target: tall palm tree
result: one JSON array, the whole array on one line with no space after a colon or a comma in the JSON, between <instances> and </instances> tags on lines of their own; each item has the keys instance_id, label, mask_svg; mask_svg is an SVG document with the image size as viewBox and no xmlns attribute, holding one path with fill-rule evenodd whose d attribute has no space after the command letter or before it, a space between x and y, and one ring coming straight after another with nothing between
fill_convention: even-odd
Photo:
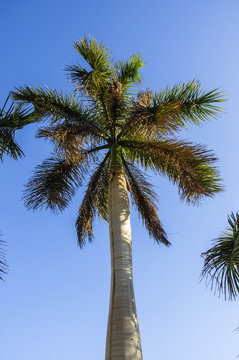
<instances>
[{"instance_id":1,"label":"tall palm tree","mask_svg":"<svg viewBox=\"0 0 239 360\"><path fill-rule=\"evenodd\" d=\"M85 37L75 43L75 48L87 63L88 68L84 68L80 65L67 66L69 77L75 85L75 95L59 93L55 90L27 86L16 89L11 96L22 104L33 104L39 120L49 120L49 125L40 129L37 136L51 141L54 147L54 154L35 169L35 173L26 186L24 199L27 207L34 210L43 207L61 211L69 204L76 190L90 173L86 191L77 216L76 227L80 248L84 245L87 239L92 242L93 236L92 224L97 214L109 223L111 250L111 289L106 348L106 360L123 360L142 359L140 336L135 304L132 276L130 213L128 191L151 237L158 243L170 244L157 214L156 196L142 170L152 170L158 174L165 175L178 186L180 198L188 202L195 202L204 197L212 196L221 190L218 174L214 166L215 156L203 146L180 140L175 137L179 130L190 124L198 125L214 115L221 109L216 104L223 100L222 94L215 90L206 93L201 90L199 84L194 81L184 84L180 84L156 93L148 90L135 93L135 86L139 86L141 79L140 70L144 64L139 54L132 55L128 61L111 62L109 50L94 39Z\"/></svg>"},{"instance_id":2,"label":"tall palm tree","mask_svg":"<svg viewBox=\"0 0 239 360\"><path fill-rule=\"evenodd\" d=\"M214 240L214 246L202 254L204 261L204 265L202 273L202 277L206 277L212 289L220 295L224 293L224 297L229 300L236 299L239 292L239 213L232 213L228 217L229 226L226 233Z\"/></svg>"}]
</instances>

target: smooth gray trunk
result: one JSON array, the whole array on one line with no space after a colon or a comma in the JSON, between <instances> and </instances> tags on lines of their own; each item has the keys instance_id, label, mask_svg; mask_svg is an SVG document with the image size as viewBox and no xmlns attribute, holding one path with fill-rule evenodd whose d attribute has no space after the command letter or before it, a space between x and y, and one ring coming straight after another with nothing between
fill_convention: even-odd
<instances>
[{"instance_id":1,"label":"smooth gray trunk","mask_svg":"<svg viewBox=\"0 0 239 360\"><path fill-rule=\"evenodd\" d=\"M111 287L110 304L108 324L106 348L106 360L142 360L142 355L139 328L138 324L133 286L132 273L132 252L131 235L130 214L129 203L125 175L120 165L113 165L112 170L109 188L109 221L110 231L111 253Z\"/></svg>"}]
</instances>

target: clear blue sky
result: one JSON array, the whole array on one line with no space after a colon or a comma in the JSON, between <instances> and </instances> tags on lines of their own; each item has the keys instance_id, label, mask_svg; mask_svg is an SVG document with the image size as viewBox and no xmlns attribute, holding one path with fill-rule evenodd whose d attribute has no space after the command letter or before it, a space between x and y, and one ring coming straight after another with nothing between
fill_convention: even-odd
<instances>
[{"instance_id":1,"label":"clear blue sky","mask_svg":"<svg viewBox=\"0 0 239 360\"><path fill-rule=\"evenodd\" d=\"M159 214L173 245L170 249L157 245L149 238L137 216L132 209L134 281L144 360L187 360L234 360L239 352L239 333L233 331L239 324L238 304L226 302L216 296L199 281L203 262L199 254L211 247L211 240L221 234L227 223L227 214L239 209L238 186L239 171L238 160L238 142L239 24L239 4L237 0L165 1L150 0L90 1L69 0L65 2L57 0L23 1L2 1L0 15L1 61L0 72L0 105L14 87L28 84L55 87L59 90L71 90L64 73L64 67L80 60L73 46L73 41L84 35L90 34L109 45L116 60L123 59L138 51L145 61L143 88L158 90L175 83L198 79L206 91L219 87L227 95L226 111L220 118L200 127L192 127L183 137L207 145L208 149L213 149L220 159L218 163L225 186L224 193L206 201L199 207L187 206L179 201L176 188L165 179L152 177L160 198ZM35 127L31 126L19 132L17 138L27 157L17 162L7 159L0 166L0 228L7 243L7 255L10 268L4 283L0 284L0 355L3 360L87 360L104 359L105 342L108 311L110 279L110 262L108 230L106 224L95 223L95 242L81 250L77 245L74 223L81 199L82 191L78 193L71 206L61 215L57 216L48 212L28 213L21 203L21 192L32 171L51 151L50 146L43 141L34 139Z\"/></svg>"}]
</instances>

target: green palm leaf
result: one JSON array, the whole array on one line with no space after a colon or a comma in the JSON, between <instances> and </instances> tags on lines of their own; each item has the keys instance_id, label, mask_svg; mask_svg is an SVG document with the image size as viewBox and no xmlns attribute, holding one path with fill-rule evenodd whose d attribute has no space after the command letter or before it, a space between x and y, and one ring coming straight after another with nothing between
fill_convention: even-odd
<instances>
[{"instance_id":1,"label":"green palm leaf","mask_svg":"<svg viewBox=\"0 0 239 360\"><path fill-rule=\"evenodd\" d=\"M149 233L149 235L153 237L157 243L163 242L166 245L170 245L167 239L165 231L163 229L160 221L157 214L157 207L155 203L156 199L156 194L153 192L152 187L145 179L142 173L134 166L128 162L123 159L123 164L126 175L130 185L130 192L136 206Z\"/></svg>"},{"instance_id":2,"label":"green palm leaf","mask_svg":"<svg viewBox=\"0 0 239 360\"><path fill-rule=\"evenodd\" d=\"M219 183L219 179L217 171L213 164L215 162L216 158L211 152L206 150L204 146L191 144L191 143L173 140L163 140L161 141L120 141L120 143L124 148L125 157L132 162L136 162L147 170L150 169L165 175L178 186L180 197L189 202L194 202L199 200L205 196L212 196L223 188Z\"/></svg>"},{"instance_id":3,"label":"green palm leaf","mask_svg":"<svg viewBox=\"0 0 239 360\"><path fill-rule=\"evenodd\" d=\"M8 97L4 105L0 110L0 160L3 160L3 155L5 154L11 157L16 160L20 157L25 156L22 150L18 144L15 139L15 131L21 129L25 126L36 121L34 114L31 107L26 107L22 104L17 104L11 103L7 109L7 103L10 97Z\"/></svg>"},{"instance_id":4,"label":"green palm leaf","mask_svg":"<svg viewBox=\"0 0 239 360\"><path fill-rule=\"evenodd\" d=\"M71 65L66 67L66 71L69 73L69 77L75 85L76 90L83 90L83 92L92 96L96 96L105 86L107 81L112 78L116 70L113 66L110 60L110 54L108 50L103 43L99 44L93 37L90 37L89 40L85 37L74 43L76 49L80 54L86 61L90 66L90 70L88 71L81 66Z\"/></svg>"},{"instance_id":5,"label":"green palm leaf","mask_svg":"<svg viewBox=\"0 0 239 360\"><path fill-rule=\"evenodd\" d=\"M109 160L110 152L108 152L105 157L103 161L99 164L96 170L93 174L88 184L86 192L79 210L78 215L76 222L76 227L78 238L78 242L81 248L84 245L87 238L91 242L93 238L92 224L98 210L103 219L107 219L108 215L108 212L106 208L106 204L108 193L103 192L105 188L108 184L109 170L110 164Z\"/></svg>"},{"instance_id":6,"label":"green palm leaf","mask_svg":"<svg viewBox=\"0 0 239 360\"><path fill-rule=\"evenodd\" d=\"M88 170L86 155L78 155L78 158L68 159L61 158L54 156L44 161L41 165L37 166L34 174L26 185L23 198L25 206L29 209L35 210L41 208L49 208L54 211L62 211L70 202L75 193L77 187L81 186L84 177Z\"/></svg>"},{"instance_id":7,"label":"green palm leaf","mask_svg":"<svg viewBox=\"0 0 239 360\"><path fill-rule=\"evenodd\" d=\"M159 106L163 104L167 104L173 102L178 102L180 105L180 109L179 113L177 117L179 123L183 126L192 123L199 125L203 122L208 121L211 117L215 118L223 109L216 104L225 101L224 94L216 89L207 93L200 88L200 84L194 80L185 84L183 83L176 85L171 88L166 88L165 90L155 94L154 101L155 105Z\"/></svg>"},{"instance_id":8,"label":"green palm leaf","mask_svg":"<svg viewBox=\"0 0 239 360\"><path fill-rule=\"evenodd\" d=\"M35 108L35 116L39 120L49 119L52 124L58 123L63 120L67 124L68 122L86 126L95 136L108 139L108 135L101 129L97 125L97 121L91 113L83 105L82 101L78 101L75 95L59 93L54 89L44 89L40 87L32 87L26 86L25 88L21 87L16 89L16 91L11 93L13 99L24 104L33 104Z\"/></svg>"},{"instance_id":9,"label":"green palm leaf","mask_svg":"<svg viewBox=\"0 0 239 360\"><path fill-rule=\"evenodd\" d=\"M212 289L220 295L224 292L225 299L236 299L239 292L239 213L231 213L228 219L229 226L226 233L214 241L214 246L210 249L202 254L204 261L204 265L202 273L202 277L205 277L207 281L211 286Z\"/></svg>"},{"instance_id":10,"label":"green palm leaf","mask_svg":"<svg viewBox=\"0 0 239 360\"><path fill-rule=\"evenodd\" d=\"M129 57L128 61L119 61L116 65L117 70L118 78L123 87L126 87L133 84L138 84L141 82L142 78L140 72L140 71L144 65L144 63L142 60L141 56L137 53Z\"/></svg>"}]
</instances>

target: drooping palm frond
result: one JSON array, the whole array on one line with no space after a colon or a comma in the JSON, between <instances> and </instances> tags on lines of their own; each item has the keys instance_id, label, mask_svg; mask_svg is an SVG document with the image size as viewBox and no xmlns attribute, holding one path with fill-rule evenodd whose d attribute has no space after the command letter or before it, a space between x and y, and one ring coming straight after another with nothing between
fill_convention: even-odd
<instances>
[{"instance_id":1,"label":"drooping palm frond","mask_svg":"<svg viewBox=\"0 0 239 360\"><path fill-rule=\"evenodd\" d=\"M3 160L3 156L4 154L14 159L15 160L24 156L24 154L22 150L16 141L14 137L15 137L15 132L9 129L6 129L0 128L0 158L1 162Z\"/></svg>"},{"instance_id":2,"label":"drooping palm frond","mask_svg":"<svg viewBox=\"0 0 239 360\"><path fill-rule=\"evenodd\" d=\"M202 273L202 277L206 277L207 283L211 285L211 289L218 293L219 295L224 294L225 299L236 299L239 293L239 213L231 213L228 219L229 226L226 233L214 241L214 246L210 249L202 254L204 261L204 265Z\"/></svg>"},{"instance_id":3,"label":"drooping palm frond","mask_svg":"<svg viewBox=\"0 0 239 360\"><path fill-rule=\"evenodd\" d=\"M5 242L1 239L0 240L0 280L3 280L3 276L7 273L7 269L6 256L4 246L5 246Z\"/></svg>"},{"instance_id":4,"label":"drooping palm frond","mask_svg":"<svg viewBox=\"0 0 239 360\"><path fill-rule=\"evenodd\" d=\"M35 210L41 208L49 208L54 211L62 211L69 203L75 193L77 187L81 185L85 175L88 170L86 154L79 154L77 160L75 156L73 159L68 158L67 160L54 156L44 161L41 165L37 166L34 174L26 185L23 198L25 206L29 209Z\"/></svg>"},{"instance_id":5,"label":"drooping palm frond","mask_svg":"<svg viewBox=\"0 0 239 360\"><path fill-rule=\"evenodd\" d=\"M43 138L49 140L53 143L54 147L54 151L58 153L62 153L66 157L71 157L78 156L79 152L84 153L92 152L95 151L109 147L108 145L96 146L103 140L91 132L91 127L84 124L82 125L63 123L64 124L39 129L36 136L38 138Z\"/></svg>"},{"instance_id":6,"label":"drooping palm frond","mask_svg":"<svg viewBox=\"0 0 239 360\"><path fill-rule=\"evenodd\" d=\"M110 163L109 159L110 155L110 152L108 152L105 157L103 161L99 164L96 170L93 174L87 186L87 189L78 213L78 216L76 222L76 227L78 238L78 242L81 248L85 244L87 237L90 243L93 239L93 235L92 224L98 210L103 219L107 219L108 214L105 206L107 199L108 193L103 193L100 191L104 191L107 183L105 185L105 180L108 179Z\"/></svg>"},{"instance_id":7,"label":"drooping palm frond","mask_svg":"<svg viewBox=\"0 0 239 360\"><path fill-rule=\"evenodd\" d=\"M65 157L74 157L74 155L78 156L79 151L85 151L84 145L88 142L88 127L83 125L79 130L79 126L65 124L62 125L60 125L49 127L39 129L36 136L38 138L43 138L49 140L53 143L54 147L54 151L57 153L63 153ZM82 127L84 129L81 133ZM90 134L91 136L91 131Z\"/></svg>"},{"instance_id":8,"label":"drooping palm frond","mask_svg":"<svg viewBox=\"0 0 239 360\"><path fill-rule=\"evenodd\" d=\"M191 202L195 202L206 196L212 196L216 193L221 191L222 189L217 171L213 164L215 162L216 158L210 151L206 150L204 146L191 144L191 143L173 140L163 140L159 141L122 141L118 142L124 147L124 151L126 158L143 166L146 170L150 169L166 176L172 181L177 184L179 190L179 194L182 199Z\"/></svg>"},{"instance_id":9,"label":"drooping palm frond","mask_svg":"<svg viewBox=\"0 0 239 360\"><path fill-rule=\"evenodd\" d=\"M161 242L166 245L170 245L165 232L163 229L160 221L157 214L157 208L155 203L156 199L156 194L153 192L152 187L146 180L141 171L127 161L123 160L123 164L126 175L130 185L130 192L135 204L149 233L150 236L154 238L155 241L159 243Z\"/></svg>"}]
</instances>

